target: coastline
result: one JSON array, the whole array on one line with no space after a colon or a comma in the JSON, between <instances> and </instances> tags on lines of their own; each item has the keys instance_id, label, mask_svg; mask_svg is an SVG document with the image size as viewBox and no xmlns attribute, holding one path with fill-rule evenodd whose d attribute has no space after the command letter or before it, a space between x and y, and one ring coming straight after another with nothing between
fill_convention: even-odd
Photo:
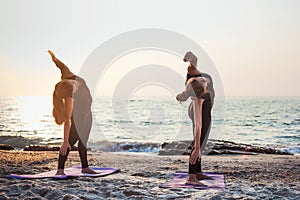
<instances>
[{"instance_id":1,"label":"coastline","mask_svg":"<svg viewBox=\"0 0 300 200\"><path fill-rule=\"evenodd\" d=\"M164 142L152 142L130 141L115 141L101 140L103 141L89 142L88 145L90 151L117 152L136 152L157 153L160 155L189 155L192 148L191 146L192 140L184 140ZM210 139L203 150L202 155L216 155L233 154L248 155L267 154L290 155L296 155L300 153L300 146L290 147L285 147L285 148L274 145L270 145L237 143L232 141ZM20 136L0 136L0 150L13 150L36 151L58 151L60 147L61 142L53 143L44 143L38 138L28 138ZM77 150L77 146L73 146L71 150Z\"/></svg>"},{"instance_id":2,"label":"coastline","mask_svg":"<svg viewBox=\"0 0 300 200\"><path fill-rule=\"evenodd\" d=\"M90 166L111 167L119 168L121 172L105 177L93 178L81 177L63 180L46 179L28 180L8 179L6 176L12 173L19 174L39 173L56 169L58 155L56 151L23 151L13 150L9 151L1 150L0 167L1 172L0 181L1 185L0 194L0 199L23 199L27 198L44 199L77 199L81 198L88 199L139 199L143 198L150 199L225 199L229 198L238 199L297 199L300 194L300 155L275 155L269 154L247 155L211 155L203 156L203 171L216 172L224 174L226 190L202 190L177 188L165 189L159 188L159 185L171 179L176 171L187 171L188 156L184 155L163 155L139 153L127 153L87 152ZM66 167L80 165L78 152L72 151L66 163Z\"/></svg>"}]
</instances>

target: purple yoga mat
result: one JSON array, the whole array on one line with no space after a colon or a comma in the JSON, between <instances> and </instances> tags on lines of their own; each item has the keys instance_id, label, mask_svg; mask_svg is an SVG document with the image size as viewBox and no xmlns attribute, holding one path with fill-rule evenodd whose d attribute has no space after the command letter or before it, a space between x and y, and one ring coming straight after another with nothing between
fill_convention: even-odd
<instances>
[{"instance_id":1,"label":"purple yoga mat","mask_svg":"<svg viewBox=\"0 0 300 200\"><path fill-rule=\"evenodd\" d=\"M61 179L65 179L69 177L77 177L81 176L90 177L100 177L109 175L119 171L119 169L115 168L104 168L92 166L89 167L100 174L92 174L82 173L81 171L81 167L79 166L73 166L75 167L66 168L64 171L66 175L55 175L56 171L57 170L54 170L37 174L21 174L23 175L11 174L7 177L9 178L24 179L35 179L50 178Z\"/></svg>"},{"instance_id":2,"label":"purple yoga mat","mask_svg":"<svg viewBox=\"0 0 300 200\"><path fill-rule=\"evenodd\" d=\"M205 189L225 189L224 176L223 174L213 173L208 172L204 173L202 173L214 179L212 180L201 180L200 182L206 185L207 186L202 186L185 184L186 176L187 178L188 173L184 172L177 172L174 174L174 178L165 183L161 185L160 184L160 188L186 188Z\"/></svg>"}]
</instances>

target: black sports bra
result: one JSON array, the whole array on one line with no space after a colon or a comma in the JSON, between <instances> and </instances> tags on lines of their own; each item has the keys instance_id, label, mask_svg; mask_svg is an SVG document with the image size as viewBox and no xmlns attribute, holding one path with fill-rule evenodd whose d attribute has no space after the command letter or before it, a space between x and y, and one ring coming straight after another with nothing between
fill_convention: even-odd
<instances>
[{"instance_id":1,"label":"black sports bra","mask_svg":"<svg viewBox=\"0 0 300 200\"><path fill-rule=\"evenodd\" d=\"M185 85L189 79L192 78L198 77L202 77L202 75L200 74L193 75L187 74L186 76L186 80Z\"/></svg>"}]
</instances>

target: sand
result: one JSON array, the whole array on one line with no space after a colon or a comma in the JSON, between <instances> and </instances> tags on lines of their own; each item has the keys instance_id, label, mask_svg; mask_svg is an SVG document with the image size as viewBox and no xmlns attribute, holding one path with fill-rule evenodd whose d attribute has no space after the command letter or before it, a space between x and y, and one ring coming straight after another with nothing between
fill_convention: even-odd
<instances>
[{"instance_id":1,"label":"sand","mask_svg":"<svg viewBox=\"0 0 300 200\"><path fill-rule=\"evenodd\" d=\"M90 165L105 167L112 167L119 168L121 172L108 176L95 178L81 177L63 180L44 179L32 180L7 179L7 175L11 173L21 174L34 173L38 173L55 169L57 164L57 152L36 152L14 151L0 151L0 199L117 199L210 199L214 200L223 199L300 199L300 156L278 155L243 155L203 156L203 171L224 173L225 177L226 190L208 190L186 189L175 188L173 189L165 189L159 188L159 185L171 179L175 171L187 171L188 161L188 156L166 156L152 155L141 153L121 153L89 152L88 156ZM80 165L78 153L72 150L65 167Z\"/></svg>"}]
</instances>

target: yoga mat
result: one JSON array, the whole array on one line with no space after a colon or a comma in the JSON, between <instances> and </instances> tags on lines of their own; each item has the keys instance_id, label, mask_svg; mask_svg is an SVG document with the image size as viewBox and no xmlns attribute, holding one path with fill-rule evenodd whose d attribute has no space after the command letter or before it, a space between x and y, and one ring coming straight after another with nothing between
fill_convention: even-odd
<instances>
[{"instance_id":1,"label":"yoga mat","mask_svg":"<svg viewBox=\"0 0 300 200\"><path fill-rule=\"evenodd\" d=\"M81 176L90 177L100 177L109 175L119 171L119 169L115 168L103 168L94 166L90 166L90 168L99 173L101 174L92 174L82 173L81 170L82 168L79 166L72 166L74 167L66 168L65 167L64 173L67 175L55 175L55 174L57 170L54 170L37 174L21 174L23 175L11 174L7 177L9 178L22 179L35 179L50 178L61 179L65 179L69 177L77 177Z\"/></svg>"},{"instance_id":2,"label":"yoga mat","mask_svg":"<svg viewBox=\"0 0 300 200\"><path fill-rule=\"evenodd\" d=\"M188 173L184 172L176 172L174 175L173 179L170 180L165 183L160 185L159 187L162 188L186 188L205 189L225 189L224 176L223 174L213 173L207 172L202 174L204 174L214 179L212 180L201 180L200 182L206 185L207 186L189 185L185 184L186 176L187 178Z\"/></svg>"}]
</instances>

